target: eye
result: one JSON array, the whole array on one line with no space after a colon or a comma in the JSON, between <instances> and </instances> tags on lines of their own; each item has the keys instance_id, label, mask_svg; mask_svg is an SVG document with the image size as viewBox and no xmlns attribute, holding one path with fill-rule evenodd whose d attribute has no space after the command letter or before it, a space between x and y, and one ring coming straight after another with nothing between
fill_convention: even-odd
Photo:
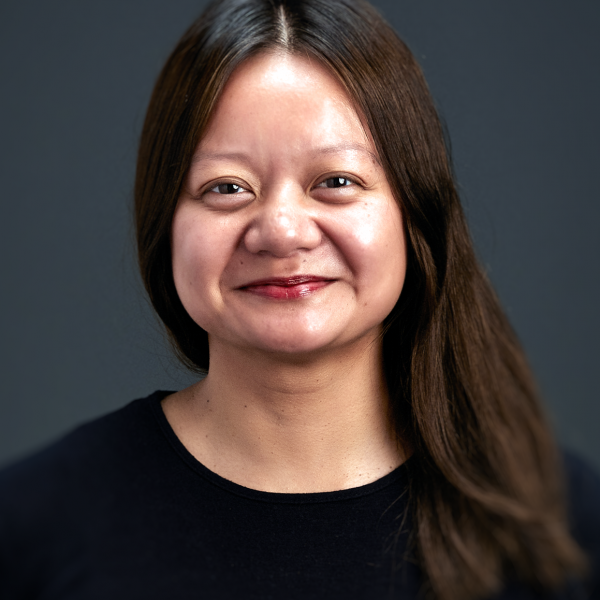
<instances>
[{"instance_id":1,"label":"eye","mask_svg":"<svg viewBox=\"0 0 600 600\"><path fill-rule=\"evenodd\" d=\"M233 183L220 183L215 186L208 191L224 195L229 195L236 194L248 191L240 185Z\"/></svg>"},{"instance_id":2,"label":"eye","mask_svg":"<svg viewBox=\"0 0 600 600\"><path fill-rule=\"evenodd\" d=\"M328 188L338 188L350 186L355 184L355 182L347 177L330 177L320 183L315 187Z\"/></svg>"},{"instance_id":3,"label":"eye","mask_svg":"<svg viewBox=\"0 0 600 600\"><path fill-rule=\"evenodd\" d=\"M254 195L249 186L244 188L244 182L238 182L229 180L217 180L207 184L203 191L201 190L196 196L197 199L202 201L203 205L216 210L236 210L246 205L254 199Z\"/></svg>"}]
</instances>

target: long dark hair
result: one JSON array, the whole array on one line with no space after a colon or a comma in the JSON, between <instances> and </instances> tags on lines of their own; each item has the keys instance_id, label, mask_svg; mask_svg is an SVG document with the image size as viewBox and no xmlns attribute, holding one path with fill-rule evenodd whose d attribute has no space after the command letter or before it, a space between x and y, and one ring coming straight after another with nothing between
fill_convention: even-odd
<instances>
[{"instance_id":1,"label":"long dark hair","mask_svg":"<svg viewBox=\"0 0 600 600\"><path fill-rule=\"evenodd\" d=\"M319 60L343 85L368 124L389 183L403 213L408 241L408 273L401 297L384 324L382 344L385 370L397 433L413 444L411 496L415 550L433 596L445 600L482 598L500 588L507 572L540 588L558 587L584 563L581 552L568 533L558 455L538 401L535 386L523 352L474 253L453 178L442 129L422 73L410 51L371 6L360 0L225 0L213 2L182 38L160 74L150 102L140 144L135 190L138 250L141 274L155 309L164 322L180 357L191 369L206 370L209 362L207 334L187 315L176 293L171 268L170 235L173 215L189 162L229 75L247 57L270 50L307 54Z\"/></svg>"}]
</instances>

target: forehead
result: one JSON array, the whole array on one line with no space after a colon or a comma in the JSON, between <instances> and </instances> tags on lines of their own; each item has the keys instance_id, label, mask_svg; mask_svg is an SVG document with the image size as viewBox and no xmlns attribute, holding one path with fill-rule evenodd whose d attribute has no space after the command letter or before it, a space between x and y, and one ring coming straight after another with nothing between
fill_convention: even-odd
<instances>
[{"instance_id":1,"label":"forehead","mask_svg":"<svg viewBox=\"0 0 600 600\"><path fill-rule=\"evenodd\" d=\"M254 144L257 152L270 143L277 142L280 148L288 152L308 152L314 147L343 145L350 146L362 146L375 157L373 142L352 100L338 80L317 59L284 53L265 53L248 59L234 71L224 88L199 147L205 152L221 146L231 147Z\"/></svg>"}]
</instances>

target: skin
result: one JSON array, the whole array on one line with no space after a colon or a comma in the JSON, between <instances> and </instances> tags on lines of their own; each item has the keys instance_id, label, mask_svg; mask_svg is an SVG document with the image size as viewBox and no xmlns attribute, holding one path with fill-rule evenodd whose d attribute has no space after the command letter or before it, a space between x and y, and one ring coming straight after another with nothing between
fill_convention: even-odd
<instances>
[{"instance_id":1,"label":"skin","mask_svg":"<svg viewBox=\"0 0 600 600\"><path fill-rule=\"evenodd\" d=\"M368 131L344 90L322 65L305 57L271 53L254 57L238 67L229 80L194 157L174 217L172 232L173 271L176 288L187 313L209 334L210 370L206 379L163 400L163 409L178 438L199 461L221 476L247 487L270 492L319 492L351 488L379 479L404 461L408 452L390 429L388 397L381 365L381 324L400 296L406 269L406 248L401 212L391 192Z\"/></svg>"}]
</instances>

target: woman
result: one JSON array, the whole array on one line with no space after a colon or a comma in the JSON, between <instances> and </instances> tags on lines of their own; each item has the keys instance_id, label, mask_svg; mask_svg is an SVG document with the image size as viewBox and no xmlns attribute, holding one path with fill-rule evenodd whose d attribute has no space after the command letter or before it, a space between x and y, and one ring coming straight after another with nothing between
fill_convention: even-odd
<instances>
[{"instance_id":1,"label":"woman","mask_svg":"<svg viewBox=\"0 0 600 600\"><path fill-rule=\"evenodd\" d=\"M152 301L184 363L207 374L199 383L177 393L159 392L80 429L46 451L2 474L2 598L208 598L417 597L424 592L441 599L581 594L587 553L597 550L599 519L589 507L600 499L599 482L576 461L571 464L571 507L578 516L572 526L587 529L577 542L569 530L557 451L541 412L526 361L490 287L475 259L454 185L440 125L420 71L406 47L367 4L343 0L229 0L214 3L182 38L160 75L148 111L140 145L136 184L136 215L141 273ZM584 585L597 586L593 568Z\"/></svg>"}]
</instances>

